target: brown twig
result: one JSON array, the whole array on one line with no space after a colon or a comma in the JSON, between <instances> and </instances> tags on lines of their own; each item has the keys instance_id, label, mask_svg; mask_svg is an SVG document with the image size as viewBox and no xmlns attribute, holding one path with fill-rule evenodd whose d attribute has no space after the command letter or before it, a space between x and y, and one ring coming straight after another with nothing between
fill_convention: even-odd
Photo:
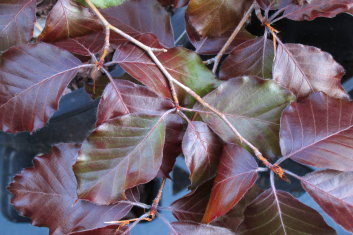
<instances>
[{"instance_id":1,"label":"brown twig","mask_svg":"<svg viewBox=\"0 0 353 235\"><path fill-rule=\"evenodd\" d=\"M216 56L214 60L214 63L212 71L214 73L216 73L217 69L217 68L222 57L235 38L242 28L248 19L254 9L255 1L250 7L247 12L243 15L243 17L231 35Z\"/></svg>"},{"instance_id":2,"label":"brown twig","mask_svg":"<svg viewBox=\"0 0 353 235\"><path fill-rule=\"evenodd\" d=\"M102 22L104 26L109 28L145 51L149 55L153 61L169 81L172 95L176 106L176 110L179 111L181 107L180 108L179 104L174 87L174 83L181 88L190 95L194 98L203 106L211 111L224 121L225 123L231 130L239 139L241 143L245 143L254 153L259 160L281 178L284 179L284 172L282 168L277 165L272 165L262 154L255 146L242 136L226 117L224 114L209 104L205 101L196 93L194 91L177 80L170 74L159 60L154 53L154 49L142 43L119 29L115 27L110 24L93 4L90 0L86 0L87 3L95 13ZM233 33L234 37L235 37L237 33L236 31L240 31L241 28L254 8L254 4L253 3L242 19L237 28ZM221 51L225 51L229 45L227 47L226 44ZM228 45L233 40L228 40ZM220 58L223 53L219 53ZM216 60L215 65L218 64Z\"/></svg>"}]
</instances>

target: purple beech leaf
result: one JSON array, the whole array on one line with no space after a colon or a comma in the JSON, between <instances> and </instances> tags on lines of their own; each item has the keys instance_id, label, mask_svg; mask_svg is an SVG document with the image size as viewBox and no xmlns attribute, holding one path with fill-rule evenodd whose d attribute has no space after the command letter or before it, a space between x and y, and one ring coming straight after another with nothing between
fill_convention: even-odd
<instances>
[{"instance_id":1,"label":"purple beech leaf","mask_svg":"<svg viewBox=\"0 0 353 235\"><path fill-rule=\"evenodd\" d=\"M301 102L293 103L284 110L281 120L280 143L283 157L292 159L302 164L308 165L320 168L326 168L344 171L352 171L353 167L353 103L345 100L336 99L329 97L322 93L314 93Z\"/></svg>"},{"instance_id":2,"label":"purple beech leaf","mask_svg":"<svg viewBox=\"0 0 353 235\"><path fill-rule=\"evenodd\" d=\"M255 182L257 177L257 170L258 166L253 156L246 150L236 145L228 144L224 146L217 171L217 175L214 182L209 200L202 222L205 223L209 223L230 211L242 198Z\"/></svg>"},{"instance_id":3,"label":"purple beech leaf","mask_svg":"<svg viewBox=\"0 0 353 235\"><path fill-rule=\"evenodd\" d=\"M177 221L179 222L175 222L171 223L171 227L172 226L170 235L191 235L189 234L196 235L236 235L233 232L225 228L206 224L202 224L189 221Z\"/></svg>"},{"instance_id":4,"label":"purple beech leaf","mask_svg":"<svg viewBox=\"0 0 353 235\"><path fill-rule=\"evenodd\" d=\"M80 199L85 199L100 204L112 204L122 199L126 199L125 191L140 184L146 183L155 178L161 166L163 155L163 150L165 138L165 118L169 112L169 110L162 115L134 114L129 114L109 120L96 128L82 145L77 161L74 166L74 170L78 183L78 195Z\"/></svg>"},{"instance_id":5,"label":"purple beech leaf","mask_svg":"<svg viewBox=\"0 0 353 235\"><path fill-rule=\"evenodd\" d=\"M119 225L109 225L105 227L88 230L70 233L69 235L128 235L130 234L128 230L129 230L129 226L119 227Z\"/></svg>"},{"instance_id":6,"label":"purple beech leaf","mask_svg":"<svg viewBox=\"0 0 353 235\"><path fill-rule=\"evenodd\" d=\"M218 164L222 149L222 144L218 137L209 129L206 123L198 121L193 121L188 124L188 127L183 138L182 146L183 152L185 159L186 164L190 172L191 188L194 189L202 183L212 178L216 175L216 169Z\"/></svg>"},{"instance_id":7,"label":"purple beech leaf","mask_svg":"<svg viewBox=\"0 0 353 235\"><path fill-rule=\"evenodd\" d=\"M111 82L105 88L100 101L97 114L97 118L96 127L102 124L108 120L125 114L134 113L141 113L160 114L165 112L165 111L173 108L173 104L171 100L161 97L157 95L146 87L124 80L114 80L114 86Z\"/></svg>"},{"instance_id":8,"label":"purple beech leaf","mask_svg":"<svg viewBox=\"0 0 353 235\"><path fill-rule=\"evenodd\" d=\"M57 109L59 100L68 84L75 76L80 67L84 67L78 59L69 53L51 45L43 43L38 44L31 44L13 47L5 52L0 58L0 126L3 131L14 133L22 131L31 131L43 127L48 119Z\"/></svg>"},{"instance_id":9,"label":"purple beech leaf","mask_svg":"<svg viewBox=\"0 0 353 235\"><path fill-rule=\"evenodd\" d=\"M309 20L313 20L318 17L323 17L332 18L341 13L346 12L352 13L353 8L353 4L352 0L304 0L302 4L293 3L293 0L280 0L282 8L285 8L283 16L289 19L297 21Z\"/></svg>"},{"instance_id":10,"label":"purple beech leaf","mask_svg":"<svg viewBox=\"0 0 353 235\"><path fill-rule=\"evenodd\" d=\"M218 37L230 30L234 30L235 28L242 18L244 14L248 9L253 2L250 0L230 0L226 1L222 0L191 0L188 5L186 12L186 17L187 21L195 30L200 36L205 37Z\"/></svg>"},{"instance_id":11,"label":"purple beech leaf","mask_svg":"<svg viewBox=\"0 0 353 235\"><path fill-rule=\"evenodd\" d=\"M192 26L188 23L188 19L186 19L186 31L190 41L195 48L195 52L199 54L209 54L214 55L218 53L226 42L234 30L234 29L229 30L224 33L220 36L216 37L201 37ZM226 51L226 53L230 53L233 48L238 45L250 39L255 38L254 36L243 28L242 28L230 45Z\"/></svg>"},{"instance_id":12,"label":"purple beech leaf","mask_svg":"<svg viewBox=\"0 0 353 235\"><path fill-rule=\"evenodd\" d=\"M256 143L262 153L269 157L280 156L279 141L279 125L281 112L294 97L287 91L283 89L271 80L264 80L257 77L251 77L246 76L232 79L225 82L212 92L203 97L205 101L223 113L242 136L252 143ZM212 113L200 113L202 118L216 134L226 142L231 143L238 143L239 141L236 135L230 129L220 118ZM196 108L208 111L197 104Z\"/></svg>"},{"instance_id":13,"label":"purple beech leaf","mask_svg":"<svg viewBox=\"0 0 353 235\"><path fill-rule=\"evenodd\" d=\"M278 191L274 193L272 189L268 189L257 197L245 210L245 218L243 222L237 230L237 234L252 235L275 234L304 234L318 234L322 235L327 234L336 234L334 230L326 224L322 217L318 212L302 203L288 193L283 191Z\"/></svg>"},{"instance_id":14,"label":"purple beech leaf","mask_svg":"<svg viewBox=\"0 0 353 235\"><path fill-rule=\"evenodd\" d=\"M219 81L215 79L215 75L203 64L201 59L196 53L181 47L169 49L167 52L162 52L156 53L156 55L166 69L173 77L193 90L201 96L205 95L211 90L218 85ZM165 77L160 70L147 54L140 48L130 43L127 43L117 48L112 61L118 63L122 68L132 76L158 94L167 98L171 98L169 85ZM176 91L181 104L188 107L196 101L191 96L187 95L185 91L176 86ZM161 46L156 39L156 38L151 35L144 35L137 39L151 47L161 48Z\"/></svg>"},{"instance_id":15,"label":"purple beech leaf","mask_svg":"<svg viewBox=\"0 0 353 235\"><path fill-rule=\"evenodd\" d=\"M264 77L268 78L272 77L272 63L274 55L274 51L272 41L263 37L259 37L254 39L246 41L243 43L235 47L229 55L224 61L221 66L219 74L220 79L226 80L232 78L245 75L252 75Z\"/></svg>"},{"instance_id":16,"label":"purple beech leaf","mask_svg":"<svg viewBox=\"0 0 353 235\"><path fill-rule=\"evenodd\" d=\"M13 182L9 185L8 189L14 196L11 202L21 215L26 216L32 219L32 224L36 226L44 226L49 227L50 234L64 235L71 232L98 228L106 226L105 221L118 220L125 216L130 210L132 206L125 203L119 203L108 206L100 206L77 198L76 190L77 184L72 169L78 149L72 145L62 144L52 149L52 153L36 157L33 162L35 167L23 170L20 174L15 177Z\"/></svg>"},{"instance_id":17,"label":"purple beech leaf","mask_svg":"<svg viewBox=\"0 0 353 235\"><path fill-rule=\"evenodd\" d=\"M36 0L19 0L15 1L11 0L1 0L0 3L0 52L5 50L12 46L21 44L30 41L32 37L33 33L35 18Z\"/></svg>"},{"instance_id":18,"label":"purple beech leaf","mask_svg":"<svg viewBox=\"0 0 353 235\"><path fill-rule=\"evenodd\" d=\"M353 172L342 172L331 170L321 170L308 174L302 178L302 184L304 188L313 198L330 217L337 223L344 227L347 231L353 232Z\"/></svg>"},{"instance_id":19,"label":"purple beech leaf","mask_svg":"<svg viewBox=\"0 0 353 235\"><path fill-rule=\"evenodd\" d=\"M278 1L280 0L256 0L256 1L262 9L266 10L266 9L270 7L271 10L276 10L278 7Z\"/></svg>"},{"instance_id":20,"label":"purple beech leaf","mask_svg":"<svg viewBox=\"0 0 353 235\"><path fill-rule=\"evenodd\" d=\"M85 35L93 32L102 30L103 29L102 25L99 20L90 9L83 6L77 3L73 0L58 0L48 15L45 27L41 34L40 33L39 40L46 42L53 42L68 38L72 38Z\"/></svg>"},{"instance_id":21,"label":"purple beech leaf","mask_svg":"<svg viewBox=\"0 0 353 235\"><path fill-rule=\"evenodd\" d=\"M169 13L159 4L157 0L129 0L118 6L101 10L101 12L107 21L124 32L135 38L144 34L152 34L156 36L161 44L167 47L174 47L174 42L173 31L171 25ZM93 53L99 52L104 46L104 30L95 30L97 31L85 35L61 40L52 43L71 52L78 54L89 56L85 47ZM111 30L110 41L111 45L114 47L128 41Z\"/></svg>"},{"instance_id":22,"label":"purple beech leaf","mask_svg":"<svg viewBox=\"0 0 353 235\"><path fill-rule=\"evenodd\" d=\"M282 86L293 92L298 97L304 97L314 92L319 91L325 92L328 95L337 98L342 98L349 99L348 95L341 86L341 79L344 74L344 68L335 61L331 55L315 47L298 44L279 44L276 55L276 59L273 65L273 78Z\"/></svg>"}]
</instances>

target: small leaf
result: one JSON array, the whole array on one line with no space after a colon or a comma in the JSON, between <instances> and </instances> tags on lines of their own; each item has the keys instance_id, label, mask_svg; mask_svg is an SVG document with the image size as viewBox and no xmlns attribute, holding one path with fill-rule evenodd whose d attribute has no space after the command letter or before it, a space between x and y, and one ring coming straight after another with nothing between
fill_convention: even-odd
<instances>
[{"instance_id":1,"label":"small leaf","mask_svg":"<svg viewBox=\"0 0 353 235\"><path fill-rule=\"evenodd\" d=\"M203 64L201 59L197 54L182 47L178 47L170 49L166 52L162 52L156 53L156 55L166 69L173 77L193 90L202 97L215 87L217 86L218 82L215 78L214 74ZM169 86L165 77L156 65L144 51L131 43L120 46L116 51L112 60L117 63L132 76L147 86L158 94L167 98L171 98ZM176 87L177 93L180 103L188 107L196 101L184 91L178 87ZM161 48L161 46L156 39L156 38L151 35L144 35L138 40L152 47Z\"/></svg>"},{"instance_id":2,"label":"small leaf","mask_svg":"<svg viewBox=\"0 0 353 235\"><path fill-rule=\"evenodd\" d=\"M260 148L260 151L266 155L271 157L280 155L279 144L279 124L281 112L294 97L291 94L280 87L273 80L265 80L255 77L247 77L242 77L231 79L225 82L216 89L204 97L205 101L222 112L243 137ZM235 143L239 142L238 138L220 118L212 113L200 113L201 117L220 138L229 143ZM196 105L197 109L202 109L200 105Z\"/></svg>"},{"instance_id":3,"label":"small leaf","mask_svg":"<svg viewBox=\"0 0 353 235\"><path fill-rule=\"evenodd\" d=\"M344 74L344 68L336 62L330 54L322 51L319 49L311 46L307 46L299 44L279 44L276 55L276 59L273 66L273 78L282 86L293 92L298 97L304 97L316 91L322 91L331 97L348 99L348 95L341 86L341 79Z\"/></svg>"},{"instance_id":4,"label":"small leaf","mask_svg":"<svg viewBox=\"0 0 353 235\"><path fill-rule=\"evenodd\" d=\"M257 164L252 155L246 150L236 145L229 144L224 147L217 172L217 175L213 185L210 198L203 219L203 223L209 223L218 217L224 215L234 207L242 198L248 190L252 187L256 180L257 176Z\"/></svg>"},{"instance_id":5,"label":"small leaf","mask_svg":"<svg viewBox=\"0 0 353 235\"><path fill-rule=\"evenodd\" d=\"M270 78L272 75L272 64L274 53L273 45L269 39L262 37L260 37L255 39L249 40L241 44L234 48L230 54L225 60L222 64L219 74L220 79L226 80L232 78L239 76L248 75L252 75Z\"/></svg>"},{"instance_id":6,"label":"small leaf","mask_svg":"<svg viewBox=\"0 0 353 235\"><path fill-rule=\"evenodd\" d=\"M78 59L69 53L49 44L41 43L39 44L30 44L17 47L13 47L5 52L0 58L0 83L1 87L0 94L0 125L2 130L13 133L21 131L31 131L43 127L48 119L57 109L59 100L68 84L75 76L79 68L84 67Z\"/></svg>"},{"instance_id":7,"label":"small leaf","mask_svg":"<svg viewBox=\"0 0 353 235\"><path fill-rule=\"evenodd\" d=\"M111 204L116 202L121 199L126 199L125 190L141 184L146 183L155 178L161 165L163 156L163 149L165 138L165 123L164 119L168 112L166 112L161 116L142 114L130 114L110 120L97 127L82 145L81 149L74 167L74 171L78 181L78 194L80 199L84 199L92 201L98 204Z\"/></svg>"},{"instance_id":8,"label":"small leaf","mask_svg":"<svg viewBox=\"0 0 353 235\"><path fill-rule=\"evenodd\" d=\"M293 20L299 21L308 20L313 20L319 17L325 17L332 18L341 13L346 12L351 12L353 9L353 4L351 0L317 0L303 1L303 4L298 4L292 3L292 0L281 0L284 11L283 17Z\"/></svg>"},{"instance_id":9,"label":"small leaf","mask_svg":"<svg viewBox=\"0 0 353 235\"><path fill-rule=\"evenodd\" d=\"M101 8L108 8L118 6L120 5L125 1L127 0L91 0L91 1L96 7ZM86 5L86 4L85 0L75 0L81 3Z\"/></svg>"},{"instance_id":10,"label":"small leaf","mask_svg":"<svg viewBox=\"0 0 353 235\"><path fill-rule=\"evenodd\" d=\"M220 0L192 0L188 5L186 13L186 18L199 35L203 37L216 37L220 36L226 32L235 28L242 18L244 14L248 9L253 2L250 0L230 0L226 1Z\"/></svg>"},{"instance_id":11,"label":"small leaf","mask_svg":"<svg viewBox=\"0 0 353 235\"><path fill-rule=\"evenodd\" d=\"M300 202L287 192L281 191L273 192L272 189L268 189L260 195L249 205L245 211L245 221L238 227L237 234L259 235L268 234L323 234L336 234L334 230L326 224L321 215L316 211Z\"/></svg>"},{"instance_id":12,"label":"small leaf","mask_svg":"<svg viewBox=\"0 0 353 235\"><path fill-rule=\"evenodd\" d=\"M353 103L348 101L331 98L321 93L314 93L302 102L293 103L284 110L281 120L280 141L282 155L286 158L290 158L302 164L309 165L320 168L326 168L344 171L351 171L353 167L353 122L352 118L353 112Z\"/></svg>"},{"instance_id":13,"label":"small leaf","mask_svg":"<svg viewBox=\"0 0 353 235\"><path fill-rule=\"evenodd\" d=\"M98 228L106 226L105 221L118 220L125 216L130 210L132 206L125 203L119 203L108 206L100 206L77 198L76 189L77 185L72 168L78 149L71 145L63 145L52 148L52 153L36 157L33 162L35 167L23 170L20 174L15 177L13 182L9 185L8 189L14 196L11 202L21 215L31 218L33 225L49 227L50 234L67 234L71 232Z\"/></svg>"},{"instance_id":14,"label":"small leaf","mask_svg":"<svg viewBox=\"0 0 353 235\"><path fill-rule=\"evenodd\" d=\"M188 127L184 136L182 144L183 153L185 157L185 161L188 168L190 172L191 188L193 189L197 187L197 186L215 176L218 163L219 159L222 149L222 143L218 138L208 127L206 123L195 121L188 123Z\"/></svg>"},{"instance_id":15,"label":"small leaf","mask_svg":"<svg viewBox=\"0 0 353 235\"><path fill-rule=\"evenodd\" d=\"M35 16L36 0L15 0L17 1L9 0L1 0L0 5L0 52L5 50L12 46L17 45L28 42L32 38L34 26Z\"/></svg>"},{"instance_id":16,"label":"small leaf","mask_svg":"<svg viewBox=\"0 0 353 235\"><path fill-rule=\"evenodd\" d=\"M172 227L171 232L172 235L191 235L189 234L196 235L211 235L215 234L220 235L235 235L234 233L227 229L222 227L214 226L206 224L202 224L193 222L185 221L181 221L179 222L175 222L171 223Z\"/></svg>"},{"instance_id":17,"label":"small leaf","mask_svg":"<svg viewBox=\"0 0 353 235\"><path fill-rule=\"evenodd\" d=\"M331 170L323 170L311 173L302 178L302 184L304 188L323 209L334 221L342 226L349 231L353 233L353 223L352 225L353 217L353 172L342 172Z\"/></svg>"}]
</instances>

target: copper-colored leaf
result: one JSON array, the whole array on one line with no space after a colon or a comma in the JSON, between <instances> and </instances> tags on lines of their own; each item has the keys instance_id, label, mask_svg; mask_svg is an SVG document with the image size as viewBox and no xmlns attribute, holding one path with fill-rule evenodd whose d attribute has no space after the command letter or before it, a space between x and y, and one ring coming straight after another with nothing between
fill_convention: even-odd
<instances>
[{"instance_id":1,"label":"copper-colored leaf","mask_svg":"<svg viewBox=\"0 0 353 235\"><path fill-rule=\"evenodd\" d=\"M156 53L157 58L161 61L165 68L173 77L189 87L197 93L202 96L206 94L218 84L213 73L203 64L201 58L195 53L184 48L178 47L167 50L169 51ZM127 43L127 44L120 46L114 54L113 61L120 64L120 66L132 76L160 95L170 98L170 89L165 77L156 65L144 51L131 43ZM185 91L177 87L177 94L181 104L186 105L190 105L195 102L193 98L185 93ZM138 39L150 46L160 48L161 46L155 38L150 35L144 35Z\"/></svg>"},{"instance_id":2,"label":"copper-colored leaf","mask_svg":"<svg viewBox=\"0 0 353 235\"><path fill-rule=\"evenodd\" d=\"M15 176L13 184L12 182L8 189L14 196L12 200L12 205L23 215L31 218L33 225L49 227L50 234L67 234L71 232L97 228L106 226L105 221L119 220L129 212L132 206L125 203L119 203L108 206L101 206L82 200L77 199L76 189L77 185L72 168L78 149L70 145L61 145L52 149L52 153L34 158L34 167L23 170L20 175Z\"/></svg>"},{"instance_id":3,"label":"copper-colored leaf","mask_svg":"<svg viewBox=\"0 0 353 235\"><path fill-rule=\"evenodd\" d=\"M234 48L230 54L225 60L222 64L219 74L220 79L226 80L232 78L239 76L246 75L252 75L264 77L268 78L272 77L272 64L274 53L273 45L270 40L263 37L260 37L255 39L249 40L245 42Z\"/></svg>"},{"instance_id":4,"label":"copper-colored leaf","mask_svg":"<svg viewBox=\"0 0 353 235\"><path fill-rule=\"evenodd\" d=\"M242 18L244 13L246 12L252 3L252 0L226 0L228 1L220 0L191 0L188 5L186 13L186 17L188 21L200 36L205 37L216 37L220 36L226 32L235 28Z\"/></svg>"},{"instance_id":5,"label":"copper-colored leaf","mask_svg":"<svg viewBox=\"0 0 353 235\"><path fill-rule=\"evenodd\" d=\"M11 0L1 0L0 3L0 52L3 51L12 46L28 42L32 37L35 19L36 0L19 0L15 1Z\"/></svg>"},{"instance_id":6,"label":"copper-colored leaf","mask_svg":"<svg viewBox=\"0 0 353 235\"><path fill-rule=\"evenodd\" d=\"M352 0L314 0L306 1L308 0L303 0L301 4L297 4L291 0L281 0L281 5L285 10L283 16L289 19L298 21L307 20L313 20L318 17L325 17L332 18L336 16L337 14L345 12L349 12L353 10L353 4Z\"/></svg>"},{"instance_id":7,"label":"copper-colored leaf","mask_svg":"<svg viewBox=\"0 0 353 235\"><path fill-rule=\"evenodd\" d=\"M31 131L43 127L48 119L54 112L57 108L59 100L68 84L75 76L79 68L87 66L81 65L80 61L69 53L58 48L45 43L24 45L17 47L13 47L5 52L0 58L0 125L3 131L15 133L21 131Z\"/></svg>"},{"instance_id":8,"label":"copper-colored leaf","mask_svg":"<svg viewBox=\"0 0 353 235\"><path fill-rule=\"evenodd\" d=\"M79 198L89 200L101 204L110 204L122 199L126 199L125 191L128 189L143 183L146 183L155 178L161 166L163 154L163 149L165 138L165 123L164 118L170 112L166 112L162 115L134 114L128 114L108 121L97 127L82 145L81 149L74 167L74 171L78 181L78 192Z\"/></svg>"},{"instance_id":9,"label":"copper-colored leaf","mask_svg":"<svg viewBox=\"0 0 353 235\"><path fill-rule=\"evenodd\" d=\"M216 170L220 156L222 148L222 143L214 133L208 128L207 124L199 121L189 122L186 132L184 136L182 145L183 153L185 157L185 161L188 168L190 172L191 188L195 188L202 183L214 177L216 173Z\"/></svg>"},{"instance_id":10,"label":"copper-colored leaf","mask_svg":"<svg viewBox=\"0 0 353 235\"><path fill-rule=\"evenodd\" d=\"M90 11L89 8L84 7L73 0L58 0L49 14L46 20L46 24L44 29L39 37L40 40L47 42L52 42L57 41L62 39L71 38L88 34L97 31L102 30L102 26L100 22L93 12Z\"/></svg>"},{"instance_id":11,"label":"copper-colored leaf","mask_svg":"<svg viewBox=\"0 0 353 235\"><path fill-rule=\"evenodd\" d=\"M224 148L217 171L217 175L213 185L211 195L203 219L203 223L209 223L218 217L224 215L234 207L238 203L248 190L252 187L256 180L257 176L257 164L252 155L246 150L236 145L231 144L227 144Z\"/></svg>"},{"instance_id":12,"label":"copper-colored leaf","mask_svg":"<svg viewBox=\"0 0 353 235\"><path fill-rule=\"evenodd\" d=\"M271 80L264 80L257 77L249 77L246 76L232 79L225 82L216 89L204 97L205 101L213 106L223 113L242 136L251 142L256 144L266 156L276 156L280 155L279 143L279 124L281 112L294 97L287 91L283 89ZM228 143L235 143L239 142L236 136L224 122L217 116L209 112L200 114L202 118L218 136ZM202 108L200 105L197 105L198 110Z\"/></svg>"},{"instance_id":13,"label":"copper-colored leaf","mask_svg":"<svg viewBox=\"0 0 353 235\"><path fill-rule=\"evenodd\" d=\"M344 70L342 66L337 63L329 53L324 52L317 48L311 46L307 46L299 44L279 44L276 55L276 59L273 66L273 78L281 85L294 93L298 97L304 97L316 91L322 91L329 95L336 98L348 98L348 95L341 86L341 79L344 74Z\"/></svg>"},{"instance_id":14,"label":"copper-colored leaf","mask_svg":"<svg viewBox=\"0 0 353 235\"><path fill-rule=\"evenodd\" d=\"M324 170L311 173L302 178L302 184L304 188L333 220L342 226L349 231L353 233L353 172L342 172L331 170Z\"/></svg>"},{"instance_id":15,"label":"copper-colored leaf","mask_svg":"<svg viewBox=\"0 0 353 235\"><path fill-rule=\"evenodd\" d=\"M314 93L302 102L293 103L284 110L281 120L280 141L282 153L285 158L290 158L302 164L314 166L320 168L326 168L344 171L351 171L353 168L353 122L352 118L353 112L353 103L348 101L331 98L321 93Z\"/></svg>"},{"instance_id":16,"label":"copper-colored leaf","mask_svg":"<svg viewBox=\"0 0 353 235\"><path fill-rule=\"evenodd\" d=\"M99 104L97 116L97 120L96 127L102 124L108 120L125 114L142 112L140 113L160 114L174 107L170 99L163 98L158 96L153 92L146 87L124 80L114 80L114 84L110 83L106 87L103 93Z\"/></svg>"},{"instance_id":17,"label":"copper-colored leaf","mask_svg":"<svg viewBox=\"0 0 353 235\"><path fill-rule=\"evenodd\" d=\"M271 234L321 234L335 234L334 230L326 224L321 215L316 211L300 202L287 192L281 191L273 192L272 189L268 189L260 195L249 205L245 211L245 218L243 223L239 227L237 231L238 234L256 235Z\"/></svg>"},{"instance_id":18,"label":"copper-colored leaf","mask_svg":"<svg viewBox=\"0 0 353 235\"><path fill-rule=\"evenodd\" d=\"M175 222L171 223L172 226L171 231L171 235L191 235L189 234L196 235L235 235L233 232L225 228L206 224L202 224L188 221L178 221L180 222Z\"/></svg>"}]
</instances>

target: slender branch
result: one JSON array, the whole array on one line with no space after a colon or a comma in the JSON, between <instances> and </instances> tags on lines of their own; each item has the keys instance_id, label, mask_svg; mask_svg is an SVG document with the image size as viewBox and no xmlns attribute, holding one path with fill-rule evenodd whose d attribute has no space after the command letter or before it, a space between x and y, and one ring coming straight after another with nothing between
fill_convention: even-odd
<instances>
[{"instance_id":1,"label":"slender branch","mask_svg":"<svg viewBox=\"0 0 353 235\"><path fill-rule=\"evenodd\" d=\"M152 204L151 209L149 213L149 217L152 219L154 219L157 213L157 208L161 199L162 194L165 186L166 180L166 178L163 178L160 188L157 195Z\"/></svg>"},{"instance_id":2,"label":"slender branch","mask_svg":"<svg viewBox=\"0 0 353 235\"><path fill-rule=\"evenodd\" d=\"M217 68L222 57L225 53L229 46L230 46L234 39L240 31L248 19L252 12L253 11L255 2L253 2L253 3L245 14L231 35L216 56L214 61L214 65L212 71L214 73L216 73L217 69Z\"/></svg>"},{"instance_id":3,"label":"slender branch","mask_svg":"<svg viewBox=\"0 0 353 235\"><path fill-rule=\"evenodd\" d=\"M112 30L142 49L146 51L156 65L161 71L165 76L170 84L171 92L176 106L176 110L179 112L180 108L179 104L174 87L174 84L178 85L181 88L194 98L203 106L211 111L219 117L230 129L239 139L241 143L245 143L254 153L257 158L267 167L277 174L280 178L285 179L284 172L282 168L277 165L272 165L253 144L243 137L231 123L224 114L209 104L205 101L196 93L194 91L177 80L170 74L156 56L153 49L130 36L119 29L109 24L102 14L99 11L92 3L91 0L85 0L91 8L103 23L105 27L108 27ZM245 23L248 17L251 13L254 8L254 2L244 16L233 33L233 37L235 37ZM227 46L225 45L217 56L222 58L222 55L229 45ZM230 44L232 40L227 40L228 44Z\"/></svg>"}]
</instances>

